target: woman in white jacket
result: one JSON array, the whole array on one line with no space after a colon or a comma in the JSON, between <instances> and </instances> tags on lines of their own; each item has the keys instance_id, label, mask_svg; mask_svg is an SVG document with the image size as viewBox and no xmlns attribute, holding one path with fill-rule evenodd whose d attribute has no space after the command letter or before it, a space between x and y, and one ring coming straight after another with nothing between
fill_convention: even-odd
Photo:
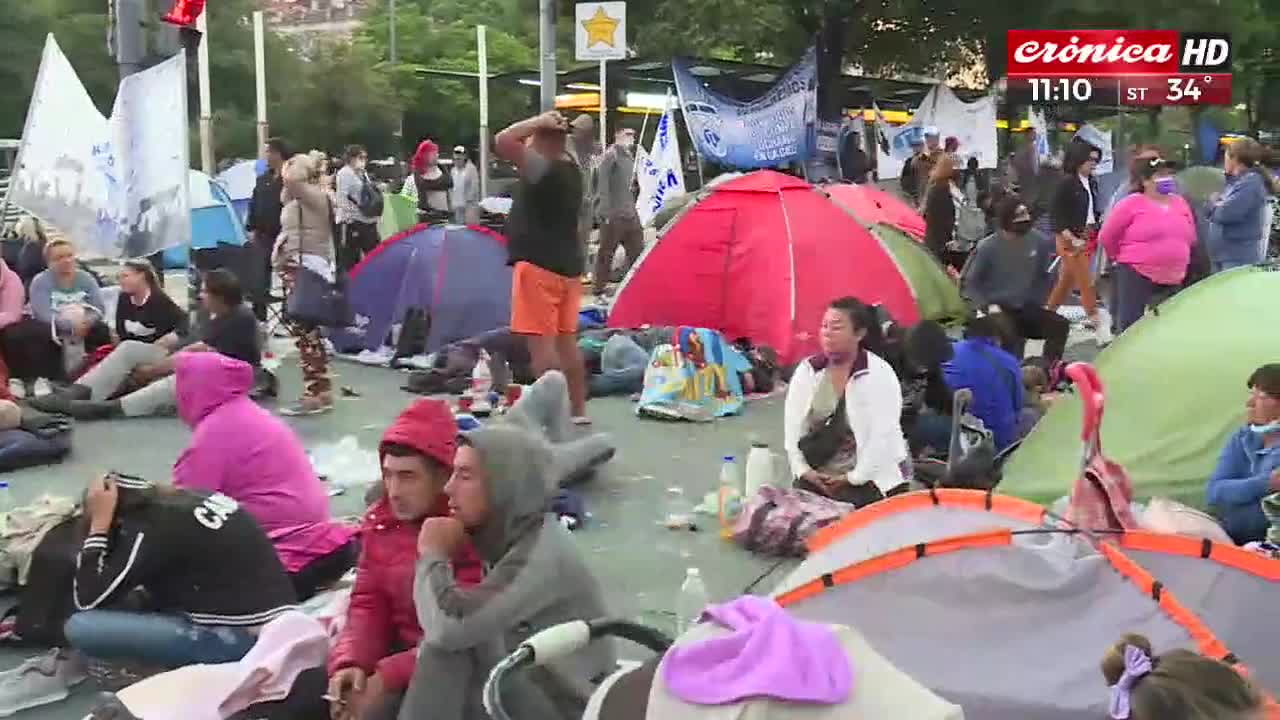
<instances>
[{"instance_id":1,"label":"woman in white jacket","mask_svg":"<svg viewBox=\"0 0 1280 720\"><path fill-rule=\"evenodd\" d=\"M907 490L911 471L908 450L900 425L902 399L899 381L891 365L868 349L867 335L880 336L871 309L853 297L832 301L823 317L820 335L820 353L799 363L787 389L784 436L786 451L796 486L860 507Z\"/></svg>"}]
</instances>

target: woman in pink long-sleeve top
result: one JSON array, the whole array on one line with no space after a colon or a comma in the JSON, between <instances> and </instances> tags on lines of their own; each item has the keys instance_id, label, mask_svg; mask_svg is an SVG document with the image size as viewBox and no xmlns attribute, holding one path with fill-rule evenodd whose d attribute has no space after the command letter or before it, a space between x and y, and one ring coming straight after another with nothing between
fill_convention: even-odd
<instances>
[{"instance_id":1,"label":"woman in pink long-sleeve top","mask_svg":"<svg viewBox=\"0 0 1280 720\"><path fill-rule=\"evenodd\" d=\"M1149 157L1136 160L1131 179L1134 192L1120 200L1111 210L1101 230L1099 239L1109 257L1114 260L1112 306L1117 332L1121 332L1141 318L1156 291L1179 286L1185 277L1196 235L1194 214L1187 202L1178 194L1172 164L1158 157Z\"/></svg>"}]
</instances>

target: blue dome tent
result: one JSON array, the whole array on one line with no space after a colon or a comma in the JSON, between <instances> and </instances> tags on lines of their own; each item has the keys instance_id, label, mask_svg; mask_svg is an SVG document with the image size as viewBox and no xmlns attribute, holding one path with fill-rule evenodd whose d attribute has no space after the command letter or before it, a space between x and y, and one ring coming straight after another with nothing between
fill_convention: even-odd
<instances>
[{"instance_id":1,"label":"blue dome tent","mask_svg":"<svg viewBox=\"0 0 1280 720\"><path fill-rule=\"evenodd\" d=\"M247 238L241 219L232 206L232 200L225 189L203 172L190 170L189 177L190 213L192 226L191 247L197 250L210 250L222 245L239 247L245 245ZM190 248L177 246L163 251L163 265L166 269L187 267Z\"/></svg>"},{"instance_id":2,"label":"blue dome tent","mask_svg":"<svg viewBox=\"0 0 1280 720\"><path fill-rule=\"evenodd\" d=\"M507 266L507 250L505 237L479 226L419 226L388 238L351 271L348 294L357 325L329 333L339 352L356 352L381 348L393 325L402 321L408 309L422 309L430 321L425 350L429 353L449 343L507 325L510 317L511 268Z\"/></svg>"}]
</instances>

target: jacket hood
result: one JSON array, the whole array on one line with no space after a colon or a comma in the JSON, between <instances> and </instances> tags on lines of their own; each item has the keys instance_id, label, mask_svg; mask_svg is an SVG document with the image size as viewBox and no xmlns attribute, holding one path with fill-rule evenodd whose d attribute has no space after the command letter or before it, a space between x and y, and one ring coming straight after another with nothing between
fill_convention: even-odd
<instances>
[{"instance_id":1,"label":"jacket hood","mask_svg":"<svg viewBox=\"0 0 1280 720\"><path fill-rule=\"evenodd\" d=\"M242 361L212 352L189 352L178 354L175 359L176 391L178 415L192 429L214 410L232 400L247 396L253 386L254 374L253 367Z\"/></svg>"},{"instance_id":2,"label":"jacket hood","mask_svg":"<svg viewBox=\"0 0 1280 720\"><path fill-rule=\"evenodd\" d=\"M380 445L380 457L382 445L393 444L408 446L448 467L452 467L456 447L457 427L456 421L447 403L434 399L418 399L400 414L384 433Z\"/></svg>"},{"instance_id":3,"label":"jacket hood","mask_svg":"<svg viewBox=\"0 0 1280 720\"><path fill-rule=\"evenodd\" d=\"M472 531L473 540L482 557L488 562L495 563L522 537L541 527L555 478L551 448L541 436L511 425L499 424L466 433L463 440L479 451L485 471L490 514L488 522Z\"/></svg>"}]
</instances>

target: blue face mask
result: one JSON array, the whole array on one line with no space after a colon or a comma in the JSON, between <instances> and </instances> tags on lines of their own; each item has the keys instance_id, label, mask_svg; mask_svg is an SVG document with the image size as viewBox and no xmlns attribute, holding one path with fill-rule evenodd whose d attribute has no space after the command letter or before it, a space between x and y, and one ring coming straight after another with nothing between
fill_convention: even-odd
<instances>
[{"instance_id":1,"label":"blue face mask","mask_svg":"<svg viewBox=\"0 0 1280 720\"><path fill-rule=\"evenodd\" d=\"M1277 432L1280 432L1280 419L1269 423L1260 425L1256 424L1250 424L1249 427L1252 433L1259 435L1266 435Z\"/></svg>"},{"instance_id":2,"label":"blue face mask","mask_svg":"<svg viewBox=\"0 0 1280 720\"><path fill-rule=\"evenodd\" d=\"M1177 187L1175 178L1169 177L1163 177L1155 179L1155 188L1157 192L1163 195L1168 195L1172 194L1176 191Z\"/></svg>"}]
</instances>

